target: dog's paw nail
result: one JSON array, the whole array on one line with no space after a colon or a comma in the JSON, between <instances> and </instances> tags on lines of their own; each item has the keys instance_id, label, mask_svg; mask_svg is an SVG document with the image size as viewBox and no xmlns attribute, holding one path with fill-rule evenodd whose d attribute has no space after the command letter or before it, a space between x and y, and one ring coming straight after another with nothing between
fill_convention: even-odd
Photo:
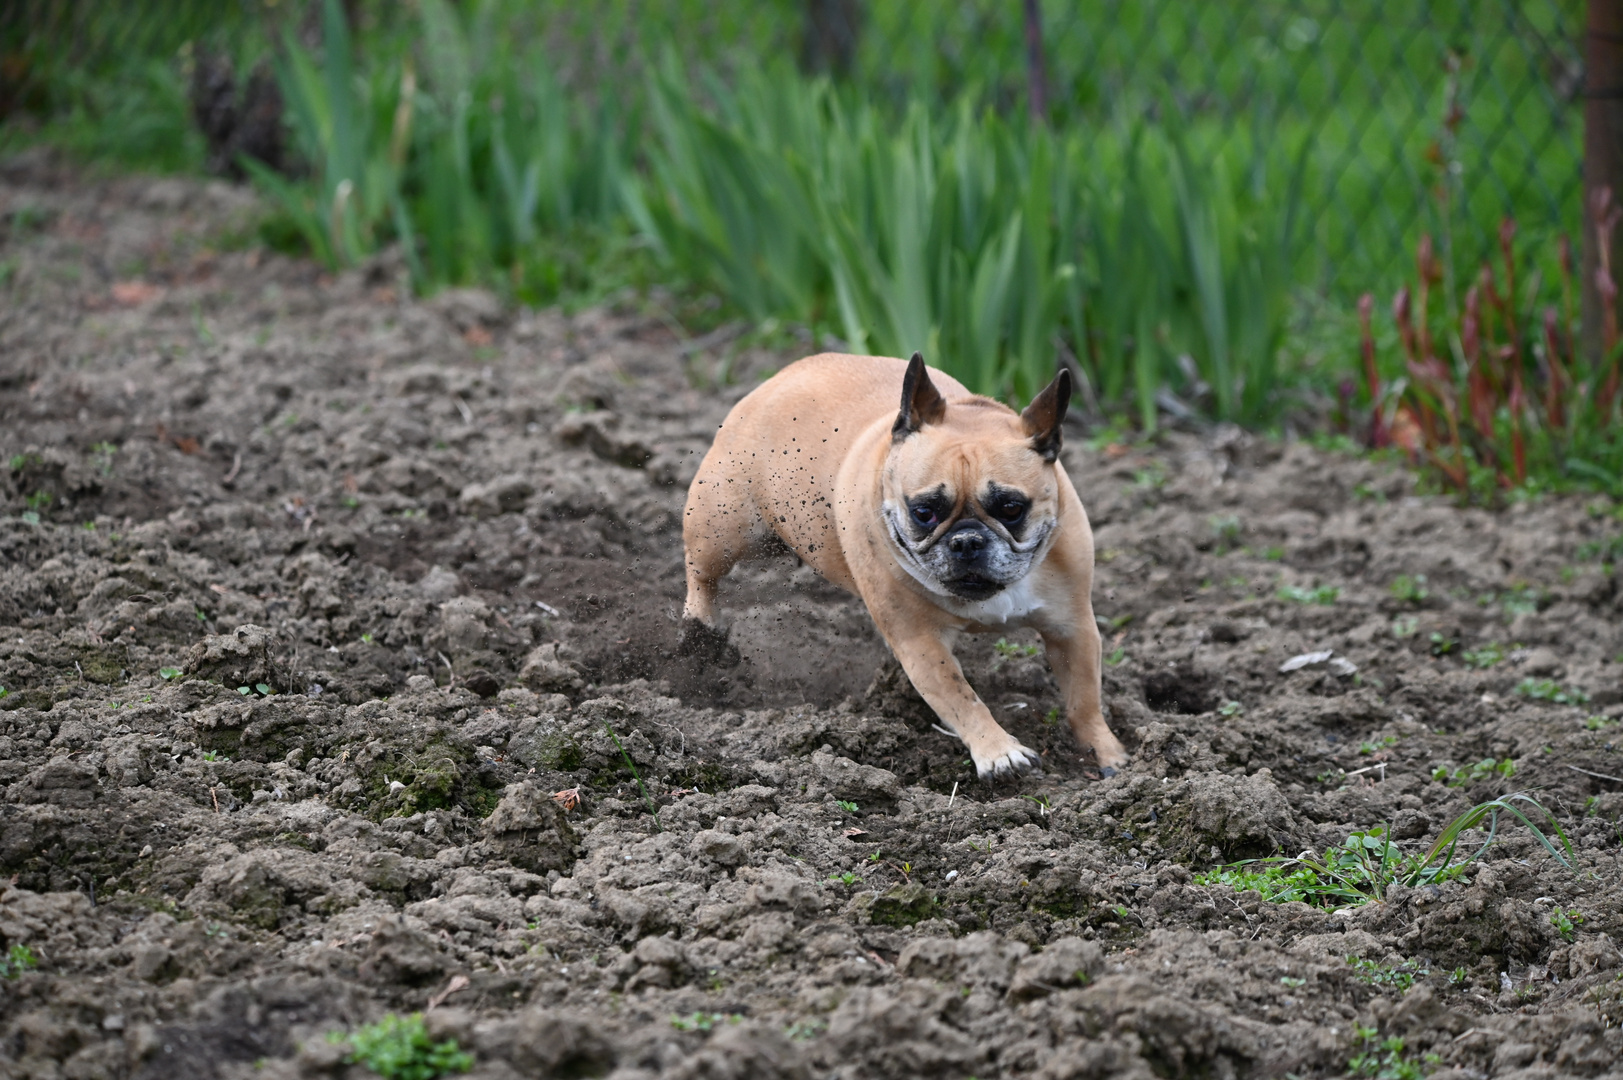
<instances>
[{"instance_id":1,"label":"dog's paw nail","mask_svg":"<svg viewBox=\"0 0 1623 1080\"><path fill-rule=\"evenodd\" d=\"M1109 778L1117 775L1118 770L1116 768L1107 766L1100 767L1100 773L1102 778Z\"/></svg>"}]
</instances>

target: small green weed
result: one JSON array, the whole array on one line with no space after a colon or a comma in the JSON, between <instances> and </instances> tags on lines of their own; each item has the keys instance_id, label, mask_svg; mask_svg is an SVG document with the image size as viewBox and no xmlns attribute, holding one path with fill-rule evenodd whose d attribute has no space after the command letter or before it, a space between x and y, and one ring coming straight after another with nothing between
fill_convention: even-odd
<instances>
[{"instance_id":1,"label":"small green weed","mask_svg":"<svg viewBox=\"0 0 1623 1080\"><path fill-rule=\"evenodd\" d=\"M1349 955L1345 959L1346 963L1353 968L1355 977L1373 986L1393 988L1404 992L1412 987L1417 977L1430 975L1430 970L1408 961L1395 966L1383 965L1376 961Z\"/></svg>"},{"instance_id":2,"label":"small green weed","mask_svg":"<svg viewBox=\"0 0 1623 1080\"><path fill-rule=\"evenodd\" d=\"M1226 718L1231 718L1240 715L1244 710L1244 706L1239 702L1235 700L1225 700L1219 706L1217 712L1222 716Z\"/></svg>"},{"instance_id":3,"label":"small green weed","mask_svg":"<svg viewBox=\"0 0 1623 1080\"><path fill-rule=\"evenodd\" d=\"M1509 617L1525 614L1537 614L1542 597L1541 591L1534 586L1516 586L1500 598L1500 605L1505 615Z\"/></svg>"},{"instance_id":4,"label":"small green weed","mask_svg":"<svg viewBox=\"0 0 1623 1080\"><path fill-rule=\"evenodd\" d=\"M1283 985L1289 988L1295 989L1305 985L1306 981L1304 978L1288 976L1282 976L1279 981Z\"/></svg>"},{"instance_id":5,"label":"small green weed","mask_svg":"<svg viewBox=\"0 0 1623 1080\"><path fill-rule=\"evenodd\" d=\"M1309 588L1291 585L1280 586L1277 595L1279 599L1294 603L1327 606L1334 605L1338 600L1340 591L1338 587L1326 585Z\"/></svg>"},{"instance_id":6,"label":"small green weed","mask_svg":"<svg viewBox=\"0 0 1623 1080\"><path fill-rule=\"evenodd\" d=\"M1522 679L1515 687L1515 693L1534 700L1545 701L1557 704L1586 704L1591 699L1585 691L1575 688L1564 688L1550 678L1537 678L1529 676Z\"/></svg>"},{"instance_id":7,"label":"small green weed","mask_svg":"<svg viewBox=\"0 0 1623 1080\"><path fill-rule=\"evenodd\" d=\"M1470 978L1469 969L1463 966L1459 966L1452 970L1448 975L1448 980L1451 986L1457 989L1461 989L1468 985Z\"/></svg>"},{"instance_id":8,"label":"small green weed","mask_svg":"<svg viewBox=\"0 0 1623 1080\"><path fill-rule=\"evenodd\" d=\"M784 1032L787 1037L795 1041L808 1041L820 1035L826 1028L826 1022L819 1020L802 1020L789 1025Z\"/></svg>"},{"instance_id":9,"label":"small green weed","mask_svg":"<svg viewBox=\"0 0 1623 1080\"><path fill-rule=\"evenodd\" d=\"M1285 550L1283 546L1271 546L1264 550L1263 555L1265 560L1273 562L1282 562L1285 557Z\"/></svg>"},{"instance_id":10,"label":"small green weed","mask_svg":"<svg viewBox=\"0 0 1623 1080\"><path fill-rule=\"evenodd\" d=\"M1216 540L1218 554L1223 554L1232 549L1238 547L1243 525L1237 515L1222 515L1211 518L1211 524Z\"/></svg>"},{"instance_id":11,"label":"small green weed","mask_svg":"<svg viewBox=\"0 0 1623 1080\"><path fill-rule=\"evenodd\" d=\"M709 1031L724 1024L737 1024L741 1018L738 1014L695 1012L685 1017L671 1016L670 1023L672 1027L681 1031Z\"/></svg>"},{"instance_id":12,"label":"small green weed","mask_svg":"<svg viewBox=\"0 0 1623 1080\"><path fill-rule=\"evenodd\" d=\"M421 1013L414 1013L404 1017L390 1013L376 1023L364 1026L347 1037L337 1031L327 1035L330 1042L348 1042L352 1049L345 1059L346 1063L362 1065L387 1080L436 1080L440 1077L469 1071L474 1065L473 1055L460 1050L455 1040L431 1041Z\"/></svg>"},{"instance_id":13,"label":"small green weed","mask_svg":"<svg viewBox=\"0 0 1623 1080\"><path fill-rule=\"evenodd\" d=\"M1061 718L1061 711L1059 707L1052 707L1044 715L1041 721L1045 726L1056 726L1059 722Z\"/></svg>"},{"instance_id":14,"label":"small green weed","mask_svg":"<svg viewBox=\"0 0 1623 1080\"><path fill-rule=\"evenodd\" d=\"M1349 1076L1382 1080L1422 1080L1428 1070L1437 1067L1442 1061L1437 1053L1425 1053L1418 1058L1406 1052L1405 1039L1396 1036L1380 1039L1377 1029L1358 1027L1354 1029L1363 1043L1362 1051L1348 1060L1346 1071Z\"/></svg>"},{"instance_id":15,"label":"small green weed","mask_svg":"<svg viewBox=\"0 0 1623 1080\"><path fill-rule=\"evenodd\" d=\"M859 810L858 804L852 801L844 800L837 800L836 805L842 810L847 813L856 814Z\"/></svg>"},{"instance_id":16,"label":"small green weed","mask_svg":"<svg viewBox=\"0 0 1623 1080\"><path fill-rule=\"evenodd\" d=\"M831 876L826 881L831 884L841 884L847 887L851 887L863 880L861 876L849 871L840 874Z\"/></svg>"},{"instance_id":17,"label":"small green weed","mask_svg":"<svg viewBox=\"0 0 1623 1080\"><path fill-rule=\"evenodd\" d=\"M1505 658L1506 652L1505 647L1497 643L1487 643L1474 650L1466 650L1461 654L1461 658L1467 666L1476 669L1484 669L1489 668L1501 662Z\"/></svg>"},{"instance_id":18,"label":"small green weed","mask_svg":"<svg viewBox=\"0 0 1623 1080\"><path fill-rule=\"evenodd\" d=\"M1429 598L1429 591L1426 586L1426 575L1399 575L1390 585L1391 595L1401 603L1419 603Z\"/></svg>"},{"instance_id":19,"label":"small green weed","mask_svg":"<svg viewBox=\"0 0 1623 1080\"><path fill-rule=\"evenodd\" d=\"M1597 732L1606 730L1616 725L1617 721L1599 714L1586 718L1582 725L1588 730Z\"/></svg>"},{"instance_id":20,"label":"small green weed","mask_svg":"<svg viewBox=\"0 0 1623 1080\"><path fill-rule=\"evenodd\" d=\"M15 979L25 972L35 970L38 966L38 959L28 946L14 943L0 959L0 979Z\"/></svg>"},{"instance_id":21,"label":"small green weed","mask_svg":"<svg viewBox=\"0 0 1623 1080\"><path fill-rule=\"evenodd\" d=\"M1020 658L1035 657L1039 650L1036 645L1011 643L1005 638L1000 638L992 644L999 661Z\"/></svg>"},{"instance_id":22,"label":"small green weed","mask_svg":"<svg viewBox=\"0 0 1623 1080\"><path fill-rule=\"evenodd\" d=\"M1118 647L1104 657L1105 664L1112 667L1118 666L1126 660L1127 656L1123 647Z\"/></svg>"},{"instance_id":23,"label":"small green weed","mask_svg":"<svg viewBox=\"0 0 1623 1080\"><path fill-rule=\"evenodd\" d=\"M181 669L172 667L159 668L159 676L166 681L179 677L182 673Z\"/></svg>"},{"instance_id":24,"label":"small green weed","mask_svg":"<svg viewBox=\"0 0 1623 1080\"><path fill-rule=\"evenodd\" d=\"M1398 743L1397 737L1389 735L1377 741L1365 741L1360 743L1358 748L1360 755L1367 755L1372 754L1381 749L1388 748Z\"/></svg>"},{"instance_id":25,"label":"small green weed","mask_svg":"<svg viewBox=\"0 0 1623 1080\"><path fill-rule=\"evenodd\" d=\"M1439 657L1449 655L1458 647L1459 643L1457 639L1448 637L1439 632L1432 632L1429 636L1430 651L1431 655Z\"/></svg>"},{"instance_id":26,"label":"small green weed","mask_svg":"<svg viewBox=\"0 0 1623 1080\"><path fill-rule=\"evenodd\" d=\"M1395 618L1391 625L1391 632L1393 637L1400 640L1404 640L1414 637L1418 631L1419 621L1415 616L1406 615Z\"/></svg>"},{"instance_id":27,"label":"small green weed","mask_svg":"<svg viewBox=\"0 0 1623 1080\"><path fill-rule=\"evenodd\" d=\"M205 762L229 762L229 757L212 750L203 751L202 757Z\"/></svg>"},{"instance_id":28,"label":"small green weed","mask_svg":"<svg viewBox=\"0 0 1623 1080\"><path fill-rule=\"evenodd\" d=\"M621 741L610 725L605 722L604 729L618 749L626 765L631 772L638 788L652 816L656 830L662 832L663 828L659 818L657 805L652 798L643 782L639 772L623 745Z\"/></svg>"},{"instance_id":29,"label":"small green weed","mask_svg":"<svg viewBox=\"0 0 1623 1080\"><path fill-rule=\"evenodd\" d=\"M1552 912L1549 918L1551 924L1562 938L1569 942L1573 941L1577 926L1581 925L1585 920L1581 912L1576 909L1570 908L1564 911L1557 909Z\"/></svg>"},{"instance_id":30,"label":"small green weed","mask_svg":"<svg viewBox=\"0 0 1623 1080\"><path fill-rule=\"evenodd\" d=\"M25 502L30 511L38 512L49 507L54 500L54 495L48 491L38 490L25 497Z\"/></svg>"},{"instance_id":31,"label":"small green weed","mask_svg":"<svg viewBox=\"0 0 1623 1080\"><path fill-rule=\"evenodd\" d=\"M1515 774L1515 766L1513 760L1508 758L1497 761L1490 756L1472 764L1451 770L1446 766L1439 766L1432 771L1432 780L1445 783L1451 787L1461 787L1497 776L1508 778Z\"/></svg>"}]
</instances>

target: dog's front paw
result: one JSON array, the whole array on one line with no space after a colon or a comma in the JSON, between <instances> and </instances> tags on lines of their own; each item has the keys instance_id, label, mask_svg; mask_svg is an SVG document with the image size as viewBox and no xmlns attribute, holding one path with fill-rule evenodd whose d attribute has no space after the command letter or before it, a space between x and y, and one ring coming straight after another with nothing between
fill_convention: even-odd
<instances>
[{"instance_id":1,"label":"dog's front paw","mask_svg":"<svg viewBox=\"0 0 1623 1080\"><path fill-rule=\"evenodd\" d=\"M683 618L678 643L678 655L696 659L713 666L725 668L736 667L741 661L741 653L730 641L726 633L693 618Z\"/></svg>"},{"instance_id":2,"label":"dog's front paw","mask_svg":"<svg viewBox=\"0 0 1623 1080\"><path fill-rule=\"evenodd\" d=\"M984 756L972 750L972 756L980 779L987 779L1010 775L1040 772L1040 761L1038 753L1012 740L1011 744L1000 753L990 756Z\"/></svg>"}]
</instances>

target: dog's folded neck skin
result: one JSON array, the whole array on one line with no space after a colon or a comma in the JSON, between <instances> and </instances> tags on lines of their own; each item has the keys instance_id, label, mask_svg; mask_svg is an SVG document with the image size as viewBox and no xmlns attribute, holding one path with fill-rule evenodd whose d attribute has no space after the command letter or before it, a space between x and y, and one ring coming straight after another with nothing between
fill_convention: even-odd
<instances>
[{"instance_id":1,"label":"dog's folded neck skin","mask_svg":"<svg viewBox=\"0 0 1623 1080\"><path fill-rule=\"evenodd\" d=\"M897 562L918 584L953 607L979 606L1021 581L1041 562L1057 521L1058 505L1053 466L1061 444L1059 428L1069 391L1068 376L1062 375L1017 418L995 402L975 397L947 402L932 384L920 357L916 353L904 380L902 399L882 476L880 506Z\"/></svg>"}]
</instances>

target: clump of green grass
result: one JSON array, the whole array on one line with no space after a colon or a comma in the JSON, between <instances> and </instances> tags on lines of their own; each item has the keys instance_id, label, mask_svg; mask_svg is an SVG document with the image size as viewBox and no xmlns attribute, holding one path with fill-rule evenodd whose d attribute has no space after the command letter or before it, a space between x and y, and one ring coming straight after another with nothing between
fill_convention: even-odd
<instances>
[{"instance_id":1,"label":"clump of green grass","mask_svg":"<svg viewBox=\"0 0 1623 1080\"><path fill-rule=\"evenodd\" d=\"M1427 850L1417 856L1404 853L1382 826L1352 833L1341 846L1317 853L1249 860L1219 867L1196 876L1196 884L1223 884L1240 891L1254 889L1266 900L1277 902L1299 901L1330 909L1383 901L1391 887L1400 884L1410 888L1454 880L1487 851L1497 838L1501 813L1526 826L1549 854L1569 870L1575 865L1571 844L1555 817L1529 794L1518 792L1479 804L1451 821ZM1461 834L1487 822L1487 837L1474 854L1462 857L1459 848ZM1530 814L1538 816L1544 828Z\"/></svg>"},{"instance_id":2,"label":"clump of green grass","mask_svg":"<svg viewBox=\"0 0 1623 1080\"><path fill-rule=\"evenodd\" d=\"M1430 594L1426 584L1427 580L1424 574L1413 575L1400 575L1391 583L1390 594L1401 603L1419 603L1429 598Z\"/></svg>"},{"instance_id":3,"label":"clump of green grass","mask_svg":"<svg viewBox=\"0 0 1623 1080\"><path fill-rule=\"evenodd\" d=\"M1406 991L1412 987L1417 978L1423 978L1431 973L1429 968L1408 961L1395 965L1386 965L1370 959L1349 955L1344 960L1353 970L1355 977L1373 986Z\"/></svg>"},{"instance_id":4,"label":"clump of green grass","mask_svg":"<svg viewBox=\"0 0 1623 1080\"><path fill-rule=\"evenodd\" d=\"M1355 1027L1355 1033L1361 1041L1362 1049L1347 1062L1346 1075L1374 1080L1423 1080L1428 1071L1441 1064L1441 1056L1430 1051L1417 1057L1407 1051L1405 1040L1397 1035L1381 1039L1377 1028Z\"/></svg>"},{"instance_id":5,"label":"clump of green grass","mask_svg":"<svg viewBox=\"0 0 1623 1080\"><path fill-rule=\"evenodd\" d=\"M1488 757L1466 766L1450 769L1446 766L1438 766L1432 772L1431 776L1434 781L1442 782L1451 787L1461 787L1495 777L1510 778L1515 772L1514 760L1507 758L1500 760Z\"/></svg>"},{"instance_id":6,"label":"clump of green grass","mask_svg":"<svg viewBox=\"0 0 1623 1080\"><path fill-rule=\"evenodd\" d=\"M473 1055L460 1050L455 1040L432 1041L428 1033L422 1015L418 1013L402 1016L390 1013L377 1022L358 1029L347 1036L338 1032L329 1033L328 1039L333 1042L347 1042L352 1049L345 1059L348 1064L359 1064L387 1080L430 1080L471 1070L474 1063Z\"/></svg>"},{"instance_id":7,"label":"clump of green grass","mask_svg":"<svg viewBox=\"0 0 1623 1080\"><path fill-rule=\"evenodd\" d=\"M1328 606L1335 604L1339 597L1340 591L1339 587L1326 585L1309 588L1292 585L1285 585L1280 587L1277 594L1279 599L1295 603Z\"/></svg>"},{"instance_id":8,"label":"clump of green grass","mask_svg":"<svg viewBox=\"0 0 1623 1080\"><path fill-rule=\"evenodd\" d=\"M1587 704L1590 698L1587 692L1577 688L1566 688L1549 678L1537 678L1529 676L1519 681L1515 688L1516 693L1529 699L1557 704Z\"/></svg>"},{"instance_id":9,"label":"clump of green grass","mask_svg":"<svg viewBox=\"0 0 1623 1080\"><path fill-rule=\"evenodd\" d=\"M1039 651L1038 645L1011 643L1005 638L1001 637L992 644L998 661L1033 657L1037 655Z\"/></svg>"},{"instance_id":10,"label":"clump of green grass","mask_svg":"<svg viewBox=\"0 0 1623 1080\"><path fill-rule=\"evenodd\" d=\"M1469 668L1485 669L1502 662L1506 654L1506 650L1502 645L1489 642L1474 650L1467 650L1461 653L1461 658Z\"/></svg>"},{"instance_id":11,"label":"clump of green grass","mask_svg":"<svg viewBox=\"0 0 1623 1080\"><path fill-rule=\"evenodd\" d=\"M685 1017L673 1015L670 1019L671 1026L680 1031L708 1031L725 1024L735 1024L741 1021L740 1014L730 1014L703 1012L694 1012Z\"/></svg>"},{"instance_id":12,"label":"clump of green grass","mask_svg":"<svg viewBox=\"0 0 1623 1080\"><path fill-rule=\"evenodd\" d=\"M12 980L17 978L23 973L34 970L38 967L38 959L28 946L14 943L0 959L0 979Z\"/></svg>"}]
</instances>

